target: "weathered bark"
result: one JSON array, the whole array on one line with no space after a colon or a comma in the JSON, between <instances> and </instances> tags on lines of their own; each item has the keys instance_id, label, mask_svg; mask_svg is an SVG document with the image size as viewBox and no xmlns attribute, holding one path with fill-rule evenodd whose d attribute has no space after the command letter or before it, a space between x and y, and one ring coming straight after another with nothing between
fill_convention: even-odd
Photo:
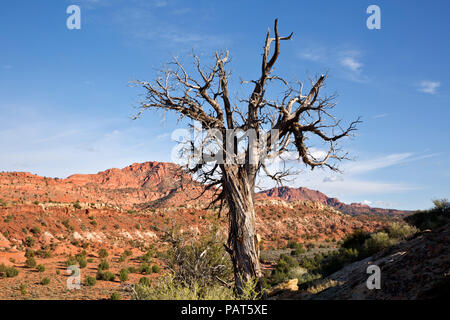
<instances>
[{"instance_id":1,"label":"weathered bark","mask_svg":"<svg viewBox=\"0 0 450 320\"><path fill-rule=\"evenodd\" d=\"M230 254L234 267L236 290L241 295L244 283L253 280L258 279L262 276L259 258L258 242L256 230L255 212L253 195L254 191L245 174L240 170L236 168L235 170L227 171L226 180L224 184L226 197L229 208L229 231L228 246L227 250Z\"/></svg>"}]
</instances>

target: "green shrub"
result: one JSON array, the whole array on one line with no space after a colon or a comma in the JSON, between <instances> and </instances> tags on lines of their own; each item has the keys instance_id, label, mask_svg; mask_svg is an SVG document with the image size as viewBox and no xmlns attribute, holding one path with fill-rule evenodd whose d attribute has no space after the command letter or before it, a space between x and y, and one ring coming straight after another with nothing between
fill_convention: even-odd
<instances>
[{"instance_id":1,"label":"green shrub","mask_svg":"<svg viewBox=\"0 0 450 320\"><path fill-rule=\"evenodd\" d=\"M78 262L75 257L74 257L71 255L69 255L68 259L65 263L67 267L74 265L77 265L77 261Z\"/></svg>"},{"instance_id":2,"label":"green shrub","mask_svg":"<svg viewBox=\"0 0 450 320\"><path fill-rule=\"evenodd\" d=\"M103 262L102 260L98 266L98 270L109 270L109 263L105 260L103 260Z\"/></svg>"},{"instance_id":3,"label":"green shrub","mask_svg":"<svg viewBox=\"0 0 450 320\"><path fill-rule=\"evenodd\" d=\"M364 244L364 251L367 256L369 256L386 248L392 245L396 242L394 239L390 239L388 234L384 232L378 232L373 234L372 234L369 239L366 240Z\"/></svg>"},{"instance_id":4,"label":"green shrub","mask_svg":"<svg viewBox=\"0 0 450 320\"><path fill-rule=\"evenodd\" d=\"M387 227L386 230L390 238L399 239L408 239L419 231L416 227L406 224L402 223L394 222Z\"/></svg>"},{"instance_id":5,"label":"green shrub","mask_svg":"<svg viewBox=\"0 0 450 320\"><path fill-rule=\"evenodd\" d=\"M446 199L442 199L440 200L433 200L434 207L428 210L418 211L414 214L406 217L403 219L408 223L420 229L421 230L430 229L432 230L440 227L450 222L450 202Z\"/></svg>"},{"instance_id":6,"label":"green shrub","mask_svg":"<svg viewBox=\"0 0 450 320\"><path fill-rule=\"evenodd\" d=\"M143 255L139 257L139 260L142 262L147 262L147 263L151 262L152 259L154 255L155 254L151 251L149 251Z\"/></svg>"},{"instance_id":7,"label":"green shrub","mask_svg":"<svg viewBox=\"0 0 450 320\"><path fill-rule=\"evenodd\" d=\"M124 282L128 280L129 276L129 271L126 269L121 269L120 271L119 278L121 282Z\"/></svg>"},{"instance_id":8,"label":"green shrub","mask_svg":"<svg viewBox=\"0 0 450 320\"><path fill-rule=\"evenodd\" d=\"M45 266L40 264L41 265L37 265L36 270L37 268L37 271L41 273L45 271L46 270Z\"/></svg>"},{"instance_id":9,"label":"green shrub","mask_svg":"<svg viewBox=\"0 0 450 320\"><path fill-rule=\"evenodd\" d=\"M160 267L157 265L153 265L152 268L152 272L155 273L159 273L160 271Z\"/></svg>"},{"instance_id":10,"label":"green shrub","mask_svg":"<svg viewBox=\"0 0 450 320\"><path fill-rule=\"evenodd\" d=\"M219 238L218 227L214 227L209 232L204 234L198 241L193 242L192 238L187 234L177 234L173 232L168 241L171 246L165 255L160 256L165 262L169 269L174 270L174 280L186 282L187 284L196 283L202 287L218 284L217 277L226 281L231 281L233 274L233 269L230 257L223 245L225 239Z\"/></svg>"},{"instance_id":11,"label":"green shrub","mask_svg":"<svg viewBox=\"0 0 450 320\"><path fill-rule=\"evenodd\" d=\"M86 257L87 254L85 250L83 250L83 252L79 254L76 255L75 258L78 263L80 268L85 268L87 266L87 262Z\"/></svg>"},{"instance_id":12,"label":"green shrub","mask_svg":"<svg viewBox=\"0 0 450 320\"><path fill-rule=\"evenodd\" d=\"M360 251L363 249L365 241L370 237L370 233L366 232L361 229L356 230L356 231L349 235L344 238L342 245L343 248L352 248L357 250Z\"/></svg>"},{"instance_id":13,"label":"green shrub","mask_svg":"<svg viewBox=\"0 0 450 320\"><path fill-rule=\"evenodd\" d=\"M111 298L109 299L114 300L121 300L121 297L119 293L115 292L111 294Z\"/></svg>"},{"instance_id":14,"label":"green shrub","mask_svg":"<svg viewBox=\"0 0 450 320\"><path fill-rule=\"evenodd\" d=\"M32 268L36 267L36 262L34 258L33 257L29 257L29 259L28 257L25 263L28 268Z\"/></svg>"},{"instance_id":15,"label":"green shrub","mask_svg":"<svg viewBox=\"0 0 450 320\"><path fill-rule=\"evenodd\" d=\"M31 228L30 232L37 235L41 233L41 231L39 227L35 226L32 228Z\"/></svg>"},{"instance_id":16,"label":"green shrub","mask_svg":"<svg viewBox=\"0 0 450 320\"><path fill-rule=\"evenodd\" d=\"M246 300L255 300L260 298L260 296L256 289L256 282L251 281L243 285L243 294L237 298L233 288L229 288L218 284L203 286L196 282L190 282L190 284L176 280L172 275L167 275L158 279L154 286L149 286L145 280L144 280L135 286L135 292L133 295L133 299L142 300L235 300L239 299Z\"/></svg>"},{"instance_id":17,"label":"green shrub","mask_svg":"<svg viewBox=\"0 0 450 320\"><path fill-rule=\"evenodd\" d=\"M22 295L26 295L27 293L27 288L25 284L21 284L19 288L20 288L20 291Z\"/></svg>"},{"instance_id":18,"label":"green shrub","mask_svg":"<svg viewBox=\"0 0 450 320\"><path fill-rule=\"evenodd\" d=\"M70 219L65 219L62 223L65 227L71 231L75 230L74 229L74 227L70 225L69 220Z\"/></svg>"},{"instance_id":19,"label":"green shrub","mask_svg":"<svg viewBox=\"0 0 450 320\"><path fill-rule=\"evenodd\" d=\"M299 256L307 251L304 249L302 244L296 242L291 240L291 241L288 242L288 247L291 249L293 249L293 251L291 251L291 255L298 256Z\"/></svg>"},{"instance_id":20,"label":"green shrub","mask_svg":"<svg viewBox=\"0 0 450 320\"><path fill-rule=\"evenodd\" d=\"M35 252L32 250L27 248L25 253L25 257L28 258L33 257L35 256Z\"/></svg>"},{"instance_id":21,"label":"green shrub","mask_svg":"<svg viewBox=\"0 0 450 320\"><path fill-rule=\"evenodd\" d=\"M98 253L99 257L99 258L103 259L107 257L108 257L109 254L108 253L106 249L100 249Z\"/></svg>"},{"instance_id":22,"label":"green shrub","mask_svg":"<svg viewBox=\"0 0 450 320\"><path fill-rule=\"evenodd\" d=\"M132 251L130 250L125 250L123 254L124 256L128 257L132 256Z\"/></svg>"},{"instance_id":23,"label":"green shrub","mask_svg":"<svg viewBox=\"0 0 450 320\"><path fill-rule=\"evenodd\" d=\"M0 267L0 278L11 278L16 276L20 273L19 272L14 266L10 267L8 267L4 264L1 264Z\"/></svg>"},{"instance_id":24,"label":"green shrub","mask_svg":"<svg viewBox=\"0 0 450 320\"><path fill-rule=\"evenodd\" d=\"M146 277L142 277L141 279L140 277L139 284L145 286L150 286L150 280Z\"/></svg>"},{"instance_id":25,"label":"green shrub","mask_svg":"<svg viewBox=\"0 0 450 320\"><path fill-rule=\"evenodd\" d=\"M31 237L26 237L25 241L25 245L29 247L33 247L35 243L35 240Z\"/></svg>"},{"instance_id":26,"label":"green shrub","mask_svg":"<svg viewBox=\"0 0 450 320\"><path fill-rule=\"evenodd\" d=\"M42 285L48 285L50 283L50 279L48 277L46 277L44 278L40 281L41 286Z\"/></svg>"},{"instance_id":27,"label":"green shrub","mask_svg":"<svg viewBox=\"0 0 450 320\"><path fill-rule=\"evenodd\" d=\"M85 286L95 286L97 282L96 278L95 278L91 276L88 276L86 277L84 282Z\"/></svg>"},{"instance_id":28,"label":"green shrub","mask_svg":"<svg viewBox=\"0 0 450 320\"><path fill-rule=\"evenodd\" d=\"M147 275L152 273L152 269L150 265L146 263L142 263L139 267L139 273L143 274L147 274Z\"/></svg>"},{"instance_id":29,"label":"green shrub","mask_svg":"<svg viewBox=\"0 0 450 320\"><path fill-rule=\"evenodd\" d=\"M40 257L41 258L46 259L51 257L51 253L49 251L41 249L40 249L35 252L36 256Z\"/></svg>"},{"instance_id":30,"label":"green shrub","mask_svg":"<svg viewBox=\"0 0 450 320\"><path fill-rule=\"evenodd\" d=\"M74 206L75 209L81 209L82 208L80 202L78 201L76 201L73 206Z\"/></svg>"},{"instance_id":31,"label":"green shrub","mask_svg":"<svg viewBox=\"0 0 450 320\"><path fill-rule=\"evenodd\" d=\"M130 273L136 273L137 271L137 269L133 266L132 266L128 267L129 274Z\"/></svg>"},{"instance_id":32,"label":"green shrub","mask_svg":"<svg viewBox=\"0 0 450 320\"><path fill-rule=\"evenodd\" d=\"M96 279L99 280L110 281L114 281L115 277L115 275L113 273L109 271L103 272L99 270L100 271L97 271Z\"/></svg>"},{"instance_id":33,"label":"green shrub","mask_svg":"<svg viewBox=\"0 0 450 320\"><path fill-rule=\"evenodd\" d=\"M297 260L287 255L283 254L281 254L278 263L272 272L271 277L271 284L274 285L282 282L288 280L289 274L291 270L291 269L298 268L299 264Z\"/></svg>"}]
</instances>

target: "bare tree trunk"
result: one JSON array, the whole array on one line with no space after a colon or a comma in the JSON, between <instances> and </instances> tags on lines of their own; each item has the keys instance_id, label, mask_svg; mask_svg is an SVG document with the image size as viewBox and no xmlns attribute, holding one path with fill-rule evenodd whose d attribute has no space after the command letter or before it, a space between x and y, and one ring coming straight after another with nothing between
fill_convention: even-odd
<instances>
[{"instance_id":1,"label":"bare tree trunk","mask_svg":"<svg viewBox=\"0 0 450 320\"><path fill-rule=\"evenodd\" d=\"M259 258L258 242L256 232L256 226L254 205L253 198L253 190L250 183L247 181L247 177L237 170L232 170L232 174L227 171L227 178L225 184L224 183L226 198L230 211L230 223L228 243L228 251L230 254L233 262L236 287L238 294L242 293L243 284L250 280L258 279L262 276Z\"/></svg>"}]
</instances>

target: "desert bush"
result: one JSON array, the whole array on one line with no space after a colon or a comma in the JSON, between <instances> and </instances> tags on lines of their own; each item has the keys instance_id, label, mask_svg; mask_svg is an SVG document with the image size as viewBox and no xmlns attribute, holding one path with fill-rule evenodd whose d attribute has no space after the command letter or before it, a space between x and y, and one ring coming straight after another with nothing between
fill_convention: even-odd
<instances>
[{"instance_id":1,"label":"desert bush","mask_svg":"<svg viewBox=\"0 0 450 320\"><path fill-rule=\"evenodd\" d=\"M391 223L386 229L386 233L387 232L390 238L399 239L403 240L409 238L418 232L420 230L414 226L409 225L409 224L394 222L395 223Z\"/></svg>"},{"instance_id":2,"label":"desert bush","mask_svg":"<svg viewBox=\"0 0 450 320\"><path fill-rule=\"evenodd\" d=\"M113 273L109 271L103 272L99 270L97 272L96 278L97 280L110 281L114 281L115 277L115 275Z\"/></svg>"},{"instance_id":3,"label":"desert bush","mask_svg":"<svg viewBox=\"0 0 450 320\"><path fill-rule=\"evenodd\" d=\"M85 257L79 257L77 260L78 263L80 268L82 268L82 269L86 267L87 265L87 261Z\"/></svg>"},{"instance_id":4,"label":"desert bush","mask_svg":"<svg viewBox=\"0 0 450 320\"><path fill-rule=\"evenodd\" d=\"M346 265L353 262L359 260L359 253L356 249L352 248L341 248L340 250L331 252L322 256L322 258L318 266L319 268L314 271L320 273L324 277L329 275L339 270Z\"/></svg>"},{"instance_id":5,"label":"desert bush","mask_svg":"<svg viewBox=\"0 0 450 320\"><path fill-rule=\"evenodd\" d=\"M46 270L45 266L40 264L41 265L37 265L36 270L37 268L37 271L41 273L45 271Z\"/></svg>"},{"instance_id":6,"label":"desert bush","mask_svg":"<svg viewBox=\"0 0 450 320\"><path fill-rule=\"evenodd\" d=\"M129 266L128 269L129 273L136 273L138 270L137 271L136 267L132 266Z\"/></svg>"},{"instance_id":7,"label":"desert bush","mask_svg":"<svg viewBox=\"0 0 450 320\"><path fill-rule=\"evenodd\" d=\"M109 268L109 263L105 260L103 260L103 262L102 260L98 266L98 270L108 270Z\"/></svg>"},{"instance_id":8,"label":"desert bush","mask_svg":"<svg viewBox=\"0 0 450 320\"><path fill-rule=\"evenodd\" d=\"M74 227L70 225L69 219L64 219L66 220L62 221L62 223L65 227L71 231L75 230L74 229Z\"/></svg>"},{"instance_id":9,"label":"desert bush","mask_svg":"<svg viewBox=\"0 0 450 320\"><path fill-rule=\"evenodd\" d=\"M81 209L82 208L80 202L78 201L76 201L73 205L75 209Z\"/></svg>"},{"instance_id":10,"label":"desert bush","mask_svg":"<svg viewBox=\"0 0 450 320\"><path fill-rule=\"evenodd\" d=\"M41 249L40 249L35 252L36 256L40 257L41 258L46 259L51 257L51 253L49 251Z\"/></svg>"},{"instance_id":11,"label":"desert bush","mask_svg":"<svg viewBox=\"0 0 450 320\"><path fill-rule=\"evenodd\" d=\"M159 273L160 271L160 267L157 265L153 265L152 268L152 272L155 273Z\"/></svg>"},{"instance_id":12,"label":"desert bush","mask_svg":"<svg viewBox=\"0 0 450 320\"><path fill-rule=\"evenodd\" d=\"M342 247L345 248L352 248L358 250L356 251L360 251L363 249L365 241L370 237L370 233L366 232L361 229L357 229L359 230L355 230L352 234L346 236L343 240Z\"/></svg>"},{"instance_id":13,"label":"desert bush","mask_svg":"<svg viewBox=\"0 0 450 320\"><path fill-rule=\"evenodd\" d=\"M72 265L76 265L78 261L77 262L76 258L71 255L69 255L68 259L65 263L66 266L68 267Z\"/></svg>"},{"instance_id":14,"label":"desert bush","mask_svg":"<svg viewBox=\"0 0 450 320\"><path fill-rule=\"evenodd\" d=\"M270 283L273 285L280 283L289 279L289 274L291 270L299 267L299 263L296 259L284 254L281 254L278 262L271 275Z\"/></svg>"},{"instance_id":15,"label":"desert bush","mask_svg":"<svg viewBox=\"0 0 450 320\"><path fill-rule=\"evenodd\" d=\"M143 274L147 274L147 275L152 273L152 269L150 265L146 263L142 263L139 267L139 273Z\"/></svg>"},{"instance_id":16,"label":"desert bush","mask_svg":"<svg viewBox=\"0 0 450 320\"><path fill-rule=\"evenodd\" d=\"M303 248L303 245L294 241L289 241L288 246L290 249L294 249L293 250L290 255L299 256L307 251Z\"/></svg>"},{"instance_id":17,"label":"desert bush","mask_svg":"<svg viewBox=\"0 0 450 320\"><path fill-rule=\"evenodd\" d=\"M111 294L110 300L121 300L121 297L119 293L115 292Z\"/></svg>"},{"instance_id":18,"label":"desert bush","mask_svg":"<svg viewBox=\"0 0 450 320\"><path fill-rule=\"evenodd\" d=\"M171 275L167 275L158 279L158 280L153 287L143 283L136 284L133 299L144 300L234 300L239 299L234 293L233 288L224 287L218 284L203 286L196 282L192 282L189 284L177 280ZM250 283L244 284L243 293L239 298L245 300L255 300L259 298L256 288L256 282L248 282Z\"/></svg>"},{"instance_id":19,"label":"desert bush","mask_svg":"<svg viewBox=\"0 0 450 320\"><path fill-rule=\"evenodd\" d=\"M27 258L36 256L35 255L35 251L31 250L32 249L27 248L25 252L25 257Z\"/></svg>"},{"instance_id":20,"label":"desert bush","mask_svg":"<svg viewBox=\"0 0 450 320\"><path fill-rule=\"evenodd\" d=\"M291 249L295 249L298 243L297 242L293 240L289 240L287 246L287 247Z\"/></svg>"},{"instance_id":21,"label":"desert bush","mask_svg":"<svg viewBox=\"0 0 450 320\"><path fill-rule=\"evenodd\" d=\"M25 264L28 268L32 268L36 267L36 262L34 258L32 257L28 257L25 263Z\"/></svg>"},{"instance_id":22,"label":"desert bush","mask_svg":"<svg viewBox=\"0 0 450 320\"><path fill-rule=\"evenodd\" d=\"M370 238L365 241L364 245L364 249L363 249L366 256L369 256L382 250L398 242L394 239L390 239L388 234L384 232L376 232L378 233L371 234Z\"/></svg>"},{"instance_id":23,"label":"desert bush","mask_svg":"<svg viewBox=\"0 0 450 320\"><path fill-rule=\"evenodd\" d=\"M209 232L204 234L199 240L195 241L188 234L180 235L173 231L166 240L171 246L167 253L162 257L170 269L174 271L174 276L175 280L184 282L188 284L195 283L203 287L209 286L218 282L217 278L227 281L232 280L233 270L231 260L223 245L224 240L218 236L218 228L216 227Z\"/></svg>"},{"instance_id":24,"label":"desert bush","mask_svg":"<svg viewBox=\"0 0 450 320\"><path fill-rule=\"evenodd\" d=\"M43 278L42 278L40 282L41 285L48 285L50 283L50 279L47 277Z\"/></svg>"},{"instance_id":25,"label":"desert bush","mask_svg":"<svg viewBox=\"0 0 450 320\"><path fill-rule=\"evenodd\" d=\"M36 226L35 226L31 228L30 231L32 233L36 235L40 234L41 232L40 228Z\"/></svg>"},{"instance_id":26,"label":"desert bush","mask_svg":"<svg viewBox=\"0 0 450 320\"><path fill-rule=\"evenodd\" d=\"M9 278L17 276L19 273L19 272L14 266L10 267L8 267L4 264L1 264L0 267L0 278Z\"/></svg>"},{"instance_id":27,"label":"desert bush","mask_svg":"<svg viewBox=\"0 0 450 320\"><path fill-rule=\"evenodd\" d=\"M98 253L99 257L99 258L104 259L109 255L106 249L100 249Z\"/></svg>"},{"instance_id":28,"label":"desert bush","mask_svg":"<svg viewBox=\"0 0 450 320\"><path fill-rule=\"evenodd\" d=\"M88 276L86 277L84 282L85 286L95 286L97 282L96 278L95 278L91 276Z\"/></svg>"},{"instance_id":29,"label":"desert bush","mask_svg":"<svg viewBox=\"0 0 450 320\"><path fill-rule=\"evenodd\" d=\"M35 243L35 240L31 237L26 237L25 241L25 245L28 247L33 247Z\"/></svg>"},{"instance_id":30,"label":"desert bush","mask_svg":"<svg viewBox=\"0 0 450 320\"><path fill-rule=\"evenodd\" d=\"M126 269L121 269L119 274L119 278L121 282L124 282L128 280L129 276L129 271Z\"/></svg>"},{"instance_id":31,"label":"desert bush","mask_svg":"<svg viewBox=\"0 0 450 320\"><path fill-rule=\"evenodd\" d=\"M153 258L154 254L152 251L148 251L148 252L138 258L141 262L145 262L147 263L151 262L152 258Z\"/></svg>"},{"instance_id":32,"label":"desert bush","mask_svg":"<svg viewBox=\"0 0 450 320\"><path fill-rule=\"evenodd\" d=\"M426 210L420 210L415 213L404 218L406 222L420 229L421 230L430 229L432 230L440 227L450 222L450 202L446 199L442 199L440 200L433 200L434 206L433 208Z\"/></svg>"},{"instance_id":33,"label":"desert bush","mask_svg":"<svg viewBox=\"0 0 450 320\"><path fill-rule=\"evenodd\" d=\"M150 286L150 280L146 277L142 277L141 279L140 277L139 284L145 286Z\"/></svg>"}]
</instances>

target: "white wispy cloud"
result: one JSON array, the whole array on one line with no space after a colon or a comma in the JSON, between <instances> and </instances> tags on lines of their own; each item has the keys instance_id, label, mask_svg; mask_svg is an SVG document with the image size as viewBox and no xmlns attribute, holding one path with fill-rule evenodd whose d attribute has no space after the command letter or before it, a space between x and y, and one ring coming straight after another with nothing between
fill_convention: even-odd
<instances>
[{"instance_id":1,"label":"white wispy cloud","mask_svg":"<svg viewBox=\"0 0 450 320\"><path fill-rule=\"evenodd\" d=\"M364 64L362 60L362 53L358 50L354 49L348 50L344 50L340 48L334 48L317 45L315 46L311 46L301 50L298 55L300 59L311 61L323 64L331 68L331 70L335 69L342 76L353 81L362 83L367 81L370 79L364 73Z\"/></svg>"},{"instance_id":2,"label":"white wispy cloud","mask_svg":"<svg viewBox=\"0 0 450 320\"><path fill-rule=\"evenodd\" d=\"M355 72L361 72L363 65L364 64L358 61L357 61L355 57L348 56L341 59L341 65L349 69L350 71Z\"/></svg>"},{"instance_id":3,"label":"white wispy cloud","mask_svg":"<svg viewBox=\"0 0 450 320\"><path fill-rule=\"evenodd\" d=\"M330 196L335 196L339 198L356 198L360 196L368 196L376 198L379 195L385 195L395 193L401 193L421 189L421 185L399 181L386 180L378 178L374 178L373 172L381 171L386 168L396 166L436 156L439 154L432 153L416 154L412 152L406 152L404 153L396 153L374 157L362 160L348 161L342 164L340 168L343 173L334 173L327 170L315 170L303 169L299 175L294 175L290 181L285 184L296 188L301 186L320 191ZM370 201L372 206L385 207L394 207L395 204L367 198ZM267 188L272 187L270 179L261 178L261 188ZM326 152L315 147L312 153L318 157L323 156ZM272 164L269 171L274 172L281 167L277 164ZM295 164L292 168L300 169L302 164ZM295 159L294 154L288 155L288 159ZM294 163L289 161L291 165Z\"/></svg>"},{"instance_id":4,"label":"white wispy cloud","mask_svg":"<svg viewBox=\"0 0 450 320\"><path fill-rule=\"evenodd\" d=\"M299 56L300 58L311 61L318 62L322 62L326 60L327 58L327 53L325 48L321 47L310 47L300 51Z\"/></svg>"},{"instance_id":5,"label":"white wispy cloud","mask_svg":"<svg viewBox=\"0 0 450 320\"><path fill-rule=\"evenodd\" d=\"M361 174L364 173L380 169L385 168L399 164L411 159L413 153L399 153L397 154L392 154L385 156L380 157L373 159L362 161L356 161L347 163L344 167L343 170L346 174L351 175Z\"/></svg>"},{"instance_id":6,"label":"white wispy cloud","mask_svg":"<svg viewBox=\"0 0 450 320\"><path fill-rule=\"evenodd\" d=\"M418 90L421 92L427 93L430 94L435 94L437 93L437 89L440 87L441 83L438 81L433 81L425 80L421 82L420 82L418 86Z\"/></svg>"},{"instance_id":7,"label":"white wispy cloud","mask_svg":"<svg viewBox=\"0 0 450 320\"><path fill-rule=\"evenodd\" d=\"M387 113L381 113L383 114L379 114L372 116L372 119L378 119L386 117L390 114Z\"/></svg>"},{"instance_id":8,"label":"white wispy cloud","mask_svg":"<svg viewBox=\"0 0 450 320\"><path fill-rule=\"evenodd\" d=\"M27 171L46 176L63 178L74 173L92 173L114 167L124 167L134 162L157 161L169 161L167 157L173 145L168 141L162 145L160 140L147 138L155 135L159 128L147 128L136 123L129 124L129 119L114 119L90 120L85 118L81 120L76 116L63 119L59 116L45 115L35 115L29 116L25 113L17 113L17 115L7 115L8 123L0 128L0 170L7 171Z\"/></svg>"}]
</instances>

